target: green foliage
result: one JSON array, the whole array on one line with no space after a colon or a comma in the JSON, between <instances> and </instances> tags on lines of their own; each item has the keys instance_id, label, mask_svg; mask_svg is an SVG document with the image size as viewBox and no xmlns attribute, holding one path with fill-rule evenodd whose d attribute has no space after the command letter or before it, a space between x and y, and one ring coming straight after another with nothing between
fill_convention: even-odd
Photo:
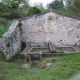
<instances>
[{"instance_id":1,"label":"green foliage","mask_svg":"<svg viewBox=\"0 0 80 80\"><path fill-rule=\"evenodd\" d=\"M10 26L12 22L12 21L7 19L1 18L0 19L0 36L1 38L3 34L7 31Z\"/></svg>"},{"instance_id":2,"label":"green foliage","mask_svg":"<svg viewBox=\"0 0 80 80\"><path fill-rule=\"evenodd\" d=\"M28 11L23 11L22 13L22 17L26 17L29 16Z\"/></svg>"},{"instance_id":3,"label":"green foliage","mask_svg":"<svg viewBox=\"0 0 80 80\"><path fill-rule=\"evenodd\" d=\"M34 6L39 7L37 8L41 9L44 13L45 9L43 6L43 3L35 3Z\"/></svg>"},{"instance_id":4,"label":"green foliage","mask_svg":"<svg viewBox=\"0 0 80 80\"><path fill-rule=\"evenodd\" d=\"M6 16L7 19L18 19L22 17L21 13L19 12L16 11L18 10L11 12L10 11L9 15Z\"/></svg>"},{"instance_id":5,"label":"green foliage","mask_svg":"<svg viewBox=\"0 0 80 80\"><path fill-rule=\"evenodd\" d=\"M0 17L4 17L10 19L16 19L29 16L32 15L40 13L44 11L46 10L44 9L42 4L41 3L36 5L37 6L33 6L33 7L29 5L29 0L16 0L18 1L14 0L2 0L2 2L0 2ZM21 6L20 8L20 4L23 4L22 8Z\"/></svg>"},{"instance_id":6,"label":"green foliage","mask_svg":"<svg viewBox=\"0 0 80 80\"><path fill-rule=\"evenodd\" d=\"M78 9L80 10L80 0L74 0L74 6Z\"/></svg>"},{"instance_id":7,"label":"green foliage","mask_svg":"<svg viewBox=\"0 0 80 80\"><path fill-rule=\"evenodd\" d=\"M7 16L8 14L8 12L5 5L3 4L5 3L0 2L0 17L3 16Z\"/></svg>"},{"instance_id":8,"label":"green foliage","mask_svg":"<svg viewBox=\"0 0 80 80\"><path fill-rule=\"evenodd\" d=\"M65 7L62 5L62 0L60 0L61 4L60 2L61 6L59 8L58 5L59 7L58 3L55 4L55 0L54 2L53 0L51 4L50 2L47 7L49 8L47 9L52 9L52 10L62 14L76 18L80 18L80 0L67 0L68 5ZM56 1L57 2L57 0Z\"/></svg>"},{"instance_id":9,"label":"green foliage","mask_svg":"<svg viewBox=\"0 0 80 80\"><path fill-rule=\"evenodd\" d=\"M6 26L8 21L6 21L8 20L4 18L0 18L0 25Z\"/></svg>"},{"instance_id":10,"label":"green foliage","mask_svg":"<svg viewBox=\"0 0 80 80\"><path fill-rule=\"evenodd\" d=\"M24 5L28 4L28 0L16 0L18 1L14 0L3 0L3 4L4 3L8 8L13 10L14 9L18 9L19 5L20 4L24 4ZM5 4L5 3L6 3L7 4Z\"/></svg>"},{"instance_id":11,"label":"green foliage","mask_svg":"<svg viewBox=\"0 0 80 80\"><path fill-rule=\"evenodd\" d=\"M34 6L30 8L27 14L27 16L28 16L41 13L43 11L41 9L35 6Z\"/></svg>"},{"instance_id":12,"label":"green foliage","mask_svg":"<svg viewBox=\"0 0 80 80\"><path fill-rule=\"evenodd\" d=\"M63 6L62 1L56 0L54 1L50 2L52 3L47 4L47 8L50 9L55 9L59 8Z\"/></svg>"},{"instance_id":13,"label":"green foliage","mask_svg":"<svg viewBox=\"0 0 80 80\"><path fill-rule=\"evenodd\" d=\"M63 8L61 8L54 10L54 11L64 15L70 16L76 18L78 18L79 20L80 16L80 11L76 9L76 10L72 7L68 7L67 9Z\"/></svg>"},{"instance_id":14,"label":"green foliage","mask_svg":"<svg viewBox=\"0 0 80 80\"><path fill-rule=\"evenodd\" d=\"M21 18L22 17L21 14L19 7L19 4L24 4L24 6L28 5L29 4L27 0L16 0L18 1L14 0L2 0L4 1L0 2L0 17L5 17L11 19L17 18Z\"/></svg>"},{"instance_id":15,"label":"green foliage","mask_svg":"<svg viewBox=\"0 0 80 80\"><path fill-rule=\"evenodd\" d=\"M73 1L69 0L68 1L68 6L67 7L71 8L73 12L74 11L75 12L80 11L80 0L71 0Z\"/></svg>"}]
</instances>

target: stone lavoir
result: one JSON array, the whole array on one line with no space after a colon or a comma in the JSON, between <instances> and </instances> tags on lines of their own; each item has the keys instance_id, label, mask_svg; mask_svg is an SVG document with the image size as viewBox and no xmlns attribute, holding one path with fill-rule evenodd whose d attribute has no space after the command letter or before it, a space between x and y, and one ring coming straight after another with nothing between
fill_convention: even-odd
<instances>
[{"instance_id":1,"label":"stone lavoir","mask_svg":"<svg viewBox=\"0 0 80 80\"><path fill-rule=\"evenodd\" d=\"M3 35L2 40L1 46L1 50L4 54L7 61L11 60L15 55L19 53L27 47L30 46L47 46L49 42L50 42L56 46L65 46L78 45L79 47L80 43L80 20L78 19L77 19L70 17L62 15L57 13L51 12L45 12L47 13L43 13L35 15L25 18L20 19L13 22L7 32Z\"/></svg>"}]
</instances>

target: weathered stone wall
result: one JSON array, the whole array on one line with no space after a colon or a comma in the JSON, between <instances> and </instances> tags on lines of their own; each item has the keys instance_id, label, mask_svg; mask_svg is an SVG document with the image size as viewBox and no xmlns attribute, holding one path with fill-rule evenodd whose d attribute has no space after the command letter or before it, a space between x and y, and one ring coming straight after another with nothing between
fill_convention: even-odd
<instances>
[{"instance_id":1,"label":"weathered stone wall","mask_svg":"<svg viewBox=\"0 0 80 80\"><path fill-rule=\"evenodd\" d=\"M7 32L6 32L0 40L0 52L1 50L4 54L7 61L8 59L8 61L12 59L15 55L21 51L21 45L22 47L21 42L26 43L27 47L29 45L33 46L37 45L38 46L46 45L50 42L51 42L56 46L62 46L71 45L75 45L75 44L80 46L80 20L74 19L69 17L54 13L50 12L51 13L48 13L40 15L35 15L31 17L23 19L20 19L20 21L22 24L23 25L19 24L19 21L14 21ZM24 45L23 46L24 48Z\"/></svg>"},{"instance_id":2,"label":"weathered stone wall","mask_svg":"<svg viewBox=\"0 0 80 80\"><path fill-rule=\"evenodd\" d=\"M0 38L0 52L1 50L1 43L2 43Z\"/></svg>"},{"instance_id":3,"label":"weathered stone wall","mask_svg":"<svg viewBox=\"0 0 80 80\"><path fill-rule=\"evenodd\" d=\"M21 21L22 25L21 30L22 28L22 41L30 44L31 45L38 45L45 44L45 45L49 42L51 42L55 45L61 46L66 45L75 45L75 44L79 45L80 43L80 20L74 19L69 17L54 13L50 12L51 13L47 13L42 15L37 15L30 17L32 18L25 19Z\"/></svg>"},{"instance_id":4,"label":"weathered stone wall","mask_svg":"<svg viewBox=\"0 0 80 80\"><path fill-rule=\"evenodd\" d=\"M20 52L21 48L21 42L20 29L18 26L19 21L14 21L16 22L13 22L9 29L3 36L4 39L2 45L2 50L5 56L6 60L8 60L8 61L12 59L16 54Z\"/></svg>"},{"instance_id":5,"label":"weathered stone wall","mask_svg":"<svg viewBox=\"0 0 80 80\"><path fill-rule=\"evenodd\" d=\"M0 38L0 52L2 52L2 45L4 42L5 38Z\"/></svg>"}]
</instances>

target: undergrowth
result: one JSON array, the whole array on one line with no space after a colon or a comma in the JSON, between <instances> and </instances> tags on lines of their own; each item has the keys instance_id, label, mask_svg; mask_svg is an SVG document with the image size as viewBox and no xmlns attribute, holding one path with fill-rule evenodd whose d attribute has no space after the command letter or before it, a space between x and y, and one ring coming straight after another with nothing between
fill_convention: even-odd
<instances>
[{"instance_id":1,"label":"undergrowth","mask_svg":"<svg viewBox=\"0 0 80 80\"><path fill-rule=\"evenodd\" d=\"M12 20L9 20L4 18L0 18L0 36L1 38L3 34L7 31L10 26L12 22Z\"/></svg>"}]
</instances>

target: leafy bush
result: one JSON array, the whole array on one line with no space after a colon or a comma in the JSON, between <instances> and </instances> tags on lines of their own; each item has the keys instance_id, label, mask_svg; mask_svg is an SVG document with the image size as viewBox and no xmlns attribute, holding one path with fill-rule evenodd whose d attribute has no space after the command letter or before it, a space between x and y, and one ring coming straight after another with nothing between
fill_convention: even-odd
<instances>
[{"instance_id":1,"label":"leafy bush","mask_svg":"<svg viewBox=\"0 0 80 80\"><path fill-rule=\"evenodd\" d=\"M80 10L80 0L74 0L75 7L79 10Z\"/></svg>"},{"instance_id":2,"label":"leafy bush","mask_svg":"<svg viewBox=\"0 0 80 80\"><path fill-rule=\"evenodd\" d=\"M62 7L63 5L62 1L56 0L52 1L51 3L47 4L47 8L50 9L56 9Z\"/></svg>"},{"instance_id":3,"label":"leafy bush","mask_svg":"<svg viewBox=\"0 0 80 80\"><path fill-rule=\"evenodd\" d=\"M16 12L18 11L14 12L11 12L8 16L7 14L6 18L11 19L17 19L22 17L20 13L21 12Z\"/></svg>"},{"instance_id":4,"label":"leafy bush","mask_svg":"<svg viewBox=\"0 0 80 80\"><path fill-rule=\"evenodd\" d=\"M7 19L1 18L0 19L0 36L1 38L3 34L7 31L10 26L12 22L12 21ZM3 21L3 22L2 23L2 21Z\"/></svg>"},{"instance_id":5,"label":"leafy bush","mask_svg":"<svg viewBox=\"0 0 80 80\"><path fill-rule=\"evenodd\" d=\"M0 26L0 37L2 37L2 35L5 31L5 28Z\"/></svg>"},{"instance_id":6,"label":"leafy bush","mask_svg":"<svg viewBox=\"0 0 80 80\"><path fill-rule=\"evenodd\" d=\"M5 3L0 2L0 17L7 16L8 14L8 12L5 5L3 4Z\"/></svg>"},{"instance_id":7,"label":"leafy bush","mask_svg":"<svg viewBox=\"0 0 80 80\"><path fill-rule=\"evenodd\" d=\"M23 17L21 15L22 12L18 9L20 9L19 5L22 4L23 4L28 7L28 3L29 5L28 0L17 0L17 3L16 0L2 0L2 2L0 2L0 17L3 17L11 19L19 18Z\"/></svg>"},{"instance_id":8,"label":"leafy bush","mask_svg":"<svg viewBox=\"0 0 80 80\"><path fill-rule=\"evenodd\" d=\"M0 17L2 17L10 19L16 19L28 16L36 14L41 13L44 9L41 3L40 6L33 6L33 7L29 5L29 0L18 0L16 3L16 0L2 0L2 2L0 2ZM20 4L24 4L21 8ZM6 3L6 4L5 5L5 3Z\"/></svg>"},{"instance_id":9,"label":"leafy bush","mask_svg":"<svg viewBox=\"0 0 80 80\"><path fill-rule=\"evenodd\" d=\"M23 11L21 14L22 17L27 17L28 15L28 11Z\"/></svg>"},{"instance_id":10,"label":"leafy bush","mask_svg":"<svg viewBox=\"0 0 80 80\"><path fill-rule=\"evenodd\" d=\"M0 18L0 25L2 25L6 26L8 21L6 21L8 20L4 18Z\"/></svg>"},{"instance_id":11,"label":"leafy bush","mask_svg":"<svg viewBox=\"0 0 80 80\"><path fill-rule=\"evenodd\" d=\"M36 14L41 13L43 11L41 9L35 6L34 6L30 8L27 14L27 16L33 15Z\"/></svg>"}]
</instances>

